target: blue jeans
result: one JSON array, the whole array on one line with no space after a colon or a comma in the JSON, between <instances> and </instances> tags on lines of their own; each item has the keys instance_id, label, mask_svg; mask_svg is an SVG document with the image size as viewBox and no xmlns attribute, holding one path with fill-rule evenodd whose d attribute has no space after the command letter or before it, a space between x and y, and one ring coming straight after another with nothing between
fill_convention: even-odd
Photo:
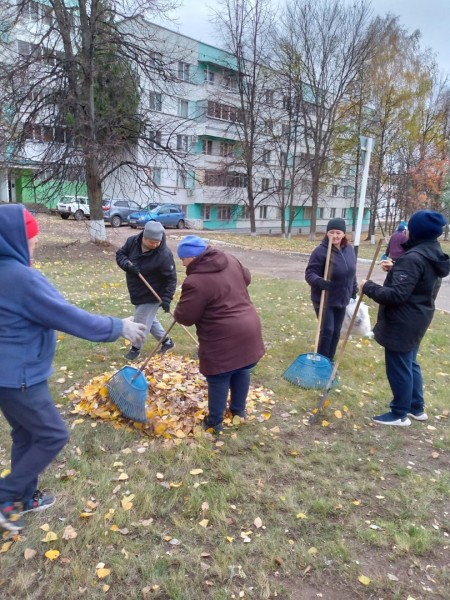
<instances>
[{"instance_id":1,"label":"blue jeans","mask_svg":"<svg viewBox=\"0 0 450 600\"><path fill-rule=\"evenodd\" d=\"M393 398L390 404L391 411L403 418L408 412L421 413L424 409L423 387L421 369L416 359L419 347L404 353L391 351L385 348L385 364L387 377L393 394Z\"/></svg>"},{"instance_id":2,"label":"blue jeans","mask_svg":"<svg viewBox=\"0 0 450 600\"><path fill-rule=\"evenodd\" d=\"M318 353L328 358L333 361L339 341L341 328L345 317L346 307L325 307L323 313L322 323L319 341ZM319 313L319 306L314 305L314 307L317 317Z\"/></svg>"},{"instance_id":3,"label":"blue jeans","mask_svg":"<svg viewBox=\"0 0 450 600\"><path fill-rule=\"evenodd\" d=\"M47 382L43 382L24 389L0 388L0 408L11 427L12 446L11 451L11 473L4 478L0 480L0 503L11 501L21 501L25 503L30 499L37 488L39 474L50 464L67 442L69 438L69 434L65 424L54 404L49 391Z\"/></svg>"},{"instance_id":4,"label":"blue jeans","mask_svg":"<svg viewBox=\"0 0 450 600\"><path fill-rule=\"evenodd\" d=\"M231 371L219 374L206 376L208 387L208 411L209 409L208 422L209 426L213 427L222 423L227 404L228 393L231 392L230 403L230 411L233 413L241 413L245 411L246 401L250 384L250 372L256 363Z\"/></svg>"}]
</instances>

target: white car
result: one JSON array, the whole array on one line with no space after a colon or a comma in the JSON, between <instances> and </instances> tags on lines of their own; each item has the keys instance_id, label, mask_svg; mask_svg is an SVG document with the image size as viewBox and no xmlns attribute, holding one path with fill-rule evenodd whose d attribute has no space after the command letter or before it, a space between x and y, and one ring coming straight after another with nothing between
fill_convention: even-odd
<instances>
[{"instance_id":1,"label":"white car","mask_svg":"<svg viewBox=\"0 0 450 600\"><path fill-rule=\"evenodd\" d=\"M90 218L90 212L88 197L77 196L65 196L57 203L56 210L60 215L62 219L68 219L72 215L75 220L79 221L85 218Z\"/></svg>"}]
</instances>

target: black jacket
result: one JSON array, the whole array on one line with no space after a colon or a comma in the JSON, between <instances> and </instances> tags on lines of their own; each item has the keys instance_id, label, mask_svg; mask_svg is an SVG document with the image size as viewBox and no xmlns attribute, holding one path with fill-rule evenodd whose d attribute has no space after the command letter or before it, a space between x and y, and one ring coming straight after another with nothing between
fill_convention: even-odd
<instances>
[{"instance_id":1,"label":"black jacket","mask_svg":"<svg viewBox=\"0 0 450 600\"><path fill-rule=\"evenodd\" d=\"M332 247L328 277L331 282L329 289L327 293L326 302L326 307L346 307L350 299L357 292L356 271L356 256L353 247L347 243L347 239L343 238L340 249ZM319 245L315 248L312 253L305 271L305 279L311 287L311 298L313 305L320 306L321 290L320 283L323 279L328 245L328 238L326 235Z\"/></svg>"},{"instance_id":2,"label":"black jacket","mask_svg":"<svg viewBox=\"0 0 450 600\"><path fill-rule=\"evenodd\" d=\"M123 247L116 251L116 262L123 270L127 271L129 261L139 268L142 275L154 289L163 301L171 302L176 288L177 278L175 264L172 252L166 245L166 238L164 233L160 245L157 249L143 252L141 248L143 233L129 237ZM137 275L127 272L126 277L127 286L129 291L131 303L137 305L148 303L158 303L158 301Z\"/></svg>"},{"instance_id":3,"label":"black jacket","mask_svg":"<svg viewBox=\"0 0 450 600\"><path fill-rule=\"evenodd\" d=\"M434 302L441 284L441 279L450 273L450 260L448 255L443 252L438 240L425 240L421 241L409 241L403 245L406 251L397 260L392 268L388 273L385 281L382 286L367 280L363 290L366 295L374 300L380 305L376 324L374 328L375 338L380 345L394 352L408 352L419 346L422 339L433 318L435 307Z\"/></svg>"}]
</instances>

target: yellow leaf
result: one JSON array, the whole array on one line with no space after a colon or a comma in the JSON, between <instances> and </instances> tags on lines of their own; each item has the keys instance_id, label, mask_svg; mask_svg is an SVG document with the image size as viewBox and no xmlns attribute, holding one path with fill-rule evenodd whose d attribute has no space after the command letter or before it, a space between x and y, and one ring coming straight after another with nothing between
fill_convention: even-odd
<instances>
[{"instance_id":1,"label":"yellow leaf","mask_svg":"<svg viewBox=\"0 0 450 600\"><path fill-rule=\"evenodd\" d=\"M170 482L169 486L171 487L169 488L177 488L182 486L183 482L181 481L179 482Z\"/></svg>"},{"instance_id":2,"label":"yellow leaf","mask_svg":"<svg viewBox=\"0 0 450 600\"><path fill-rule=\"evenodd\" d=\"M341 419L342 417L342 412L340 410L336 410L334 414L337 419Z\"/></svg>"},{"instance_id":3,"label":"yellow leaf","mask_svg":"<svg viewBox=\"0 0 450 600\"><path fill-rule=\"evenodd\" d=\"M364 585L369 585L371 581L367 576L362 575L358 577L358 581Z\"/></svg>"},{"instance_id":4,"label":"yellow leaf","mask_svg":"<svg viewBox=\"0 0 450 600\"><path fill-rule=\"evenodd\" d=\"M106 584L105 583L102 587L102 591L106 593L110 588L110 586Z\"/></svg>"},{"instance_id":5,"label":"yellow leaf","mask_svg":"<svg viewBox=\"0 0 450 600\"><path fill-rule=\"evenodd\" d=\"M192 469L190 472L191 475L198 475L203 473L203 470L200 468L196 468L198 469Z\"/></svg>"},{"instance_id":6,"label":"yellow leaf","mask_svg":"<svg viewBox=\"0 0 450 600\"><path fill-rule=\"evenodd\" d=\"M234 541L234 537L227 536L226 539L229 543L232 543Z\"/></svg>"},{"instance_id":7,"label":"yellow leaf","mask_svg":"<svg viewBox=\"0 0 450 600\"><path fill-rule=\"evenodd\" d=\"M327 427L331 424L328 421L324 420L323 420L321 424L323 427Z\"/></svg>"},{"instance_id":8,"label":"yellow leaf","mask_svg":"<svg viewBox=\"0 0 450 600\"><path fill-rule=\"evenodd\" d=\"M301 513L297 513L296 518L299 519L306 519L308 518L306 514L299 512Z\"/></svg>"},{"instance_id":9,"label":"yellow leaf","mask_svg":"<svg viewBox=\"0 0 450 600\"><path fill-rule=\"evenodd\" d=\"M97 568L96 574L99 579L102 579L110 575L111 571L110 569L104 568L99 568L98 570Z\"/></svg>"},{"instance_id":10,"label":"yellow leaf","mask_svg":"<svg viewBox=\"0 0 450 600\"><path fill-rule=\"evenodd\" d=\"M124 472L119 475L118 480L121 481L128 480L129 478L129 476Z\"/></svg>"},{"instance_id":11,"label":"yellow leaf","mask_svg":"<svg viewBox=\"0 0 450 600\"><path fill-rule=\"evenodd\" d=\"M60 554L61 553L57 550L50 550L46 552L45 553L45 557L52 561L58 558Z\"/></svg>"},{"instance_id":12,"label":"yellow leaf","mask_svg":"<svg viewBox=\"0 0 450 600\"><path fill-rule=\"evenodd\" d=\"M359 506L361 503L361 501L359 500L355 500L352 502L355 506Z\"/></svg>"},{"instance_id":13,"label":"yellow leaf","mask_svg":"<svg viewBox=\"0 0 450 600\"><path fill-rule=\"evenodd\" d=\"M111 531L115 532L119 530L119 528L117 524L112 524L110 528Z\"/></svg>"},{"instance_id":14,"label":"yellow leaf","mask_svg":"<svg viewBox=\"0 0 450 600\"><path fill-rule=\"evenodd\" d=\"M12 541L4 542L0 549L0 553L5 553L9 550L13 543Z\"/></svg>"},{"instance_id":15,"label":"yellow leaf","mask_svg":"<svg viewBox=\"0 0 450 600\"><path fill-rule=\"evenodd\" d=\"M176 437L181 439L186 437L186 434L180 429L178 429L175 433L175 435Z\"/></svg>"},{"instance_id":16,"label":"yellow leaf","mask_svg":"<svg viewBox=\"0 0 450 600\"><path fill-rule=\"evenodd\" d=\"M80 518L87 518L91 517L96 513L84 512L82 513L80 513Z\"/></svg>"},{"instance_id":17,"label":"yellow leaf","mask_svg":"<svg viewBox=\"0 0 450 600\"><path fill-rule=\"evenodd\" d=\"M48 531L48 532L44 538L41 541L46 543L57 540L58 538L57 534L51 531Z\"/></svg>"},{"instance_id":18,"label":"yellow leaf","mask_svg":"<svg viewBox=\"0 0 450 600\"><path fill-rule=\"evenodd\" d=\"M269 420L271 417L271 413L269 412L262 412L261 415L264 419L265 420Z\"/></svg>"},{"instance_id":19,"label":"yellow leaf","mask_svg":"<svg viewBox=\"0 0 450 600\"><path fill-rule=\"evenodd\" d=\"M209 521L208 519L204 519L199 522L199 524L200 526L206 529L208 525Z\"/></svg>"},{"instance_id":20,"label":"yellow leaf","mask_svg":"<svg viewBox=\"0 0 450 600\"><path fill-rule=\"evenodd\" d=\"M49 524L46 523L39 527L44 531L49 531L50 527Z\"/></svg>"},{"instance_id":21,"label":"yellow leaf","mask_svg":"<svg viewBox=\"0 0 450 600\"><path fill-rule=\"evenodd\" d=\"M309 547L308 554L315 556L318 552L317 548L313 547L311 547L310 549Z\"/></svg>"},{"instance_id":22,"label":"yellow leaf","mask_svg":"<svg viewBox=\"0 0 450 600\"><path fill-rule=\"evenodd\" d=\"M4 478L8 475L10 474L10 469L6 468L8 469L5 469L1 472L0 477L0 478Z\"/></svg>"}]
</instances>

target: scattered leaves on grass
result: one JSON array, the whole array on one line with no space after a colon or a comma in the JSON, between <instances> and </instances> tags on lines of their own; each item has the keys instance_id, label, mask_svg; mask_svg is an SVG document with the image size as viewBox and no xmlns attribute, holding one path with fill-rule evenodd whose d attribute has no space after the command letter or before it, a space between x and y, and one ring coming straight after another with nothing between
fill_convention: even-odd
<instances>
[{"instance_id":1,"label":"scattered leaves on grass","mask_svg":"<svg viewBox=\"0 0 450 600\"><path fill-rule=\"evenodd\" d=\"M56 541L58 538L57 534L55 532L49 531L48 532L46 535L41 541L45 543L48 543L52 541Z\"/></svg>"},{"instance_id":2,"label":"scattered leaves on grass","mask_svg":"<svg viewBox=\"0 0 450 600\"><path fill-rule=\"evenodd\" d=\"M35 557L37 553L37 550L30 548L26 548L24 552L24 556L25 560L29 560Z\"/></svg>"},{"instance_id":3,"label":"scattered leaves on grass","mask_svg":"<svg viewBox=\"0 0 450 600\"><path fill-rule=\"evenodd\" d=\"M108 372L94 378L84 388L72 390L68 397L75 403L73 413L77 415L87 415L93 418L113 422L114 428L134 428L146 435L152 435L177 442L188 437L192 437L202 431L200 426L207 413L207 382L198 371L198 361L171 354L166 354L151 360L143 372L149 384L146 400L147 423L137 423L125 418L110 399L106 384L113 373ZM262 388L250 388L247 403L248 420L267 421L271 416L271 407L274 403L272 391ZM233 425L233 419L227 414L224 423L229 426ZM116 479L121 482L128 478L127 473L121 473ZM82 420L78 418L73 422L78 424Z\"/></svg>"},{"instance_id":4,"label":"scattered leaves on grass","mask_svg":"<svg viewBox=\"0 0 450 600\"><path fill-rule=\"evenodd\" d=\"M48 560L53 561L57 559L59 557L60 553L58 550L50 550L45 552L45 556Z\"/></svg>"},{"instance_id":5,"label":"scattered leaves on grass","mask_svg":"<svg viewBox=\"0 0 450 600\"><path fill-rule=\"evenodd\" d=\"M358 581L364 585L369 585L371 581L370 578L364 575L360 575L358 578Z\"/></svg>"}]
</instances>

